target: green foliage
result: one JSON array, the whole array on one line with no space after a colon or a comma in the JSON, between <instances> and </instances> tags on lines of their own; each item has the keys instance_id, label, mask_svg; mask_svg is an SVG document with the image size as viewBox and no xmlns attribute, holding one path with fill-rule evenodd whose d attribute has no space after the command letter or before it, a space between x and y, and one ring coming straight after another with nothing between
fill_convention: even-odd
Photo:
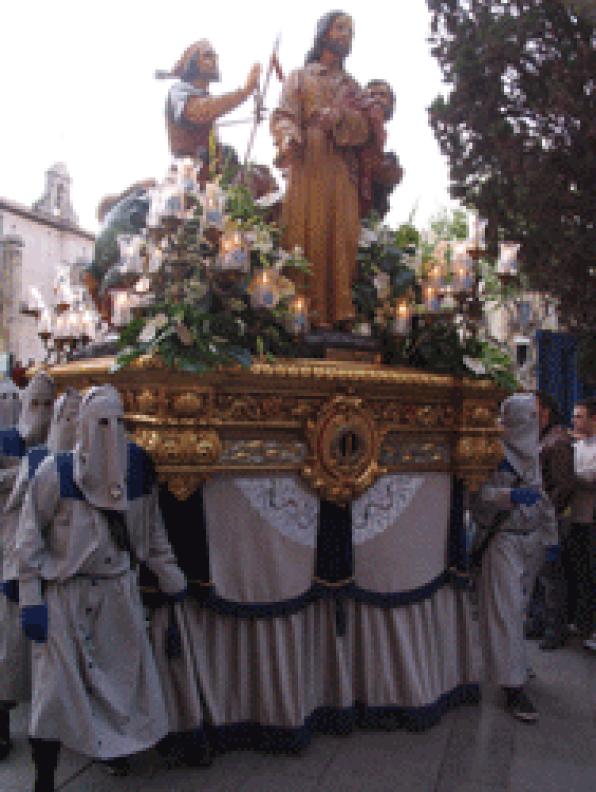
<instances>
[{"instance_id":1,"label":"green foliage","mask_svg":"<svg viewBox=\"0 0 596 792\"><path fill-rule=\"evenodd\" d=\"M488 221L489 256L495 256L499 239L513 239L522 243L520 262L532 288L557 296L561 317L572 329L596 330L596 270L594 266L594 240L596 149L595 35L593 15L575 13L576 0L565 3L546 0L426 0L432 15L432 50L441 68L449 92L436 98L429 109L430 121L442 151L449 159L453 197L477 209Z\"/></svg>"}]
</instances>

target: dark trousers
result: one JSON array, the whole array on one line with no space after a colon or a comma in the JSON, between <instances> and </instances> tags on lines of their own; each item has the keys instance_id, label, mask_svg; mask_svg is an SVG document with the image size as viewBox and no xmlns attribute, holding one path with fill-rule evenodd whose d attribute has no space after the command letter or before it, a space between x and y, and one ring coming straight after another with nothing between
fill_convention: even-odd
<instances>
[{"instance_id":1,"label":"dark trousers","mask_svg":"<svg viewBox=\"0 0 596 792\"><path fill-rule=\"evenodd\" d=\"M592 524L580 524L574 523L564 544L563 560L567 584L568 616L568 622L576 624L580 633L586 636L590 635L594 629L594 613L596 594L596 526Z\"/></svg>"},{"instance_id":2,"label":"dark trousers","mask_svg":"<svg viewBox=\"0 0 596 792\"><path fill-rule=\"evenodd\" d=\"M30 741L35 772L35 777L34 792L55 792L55 773L57 768L60 750L60 744L58 741L41 739L31 737Z\"/></svg>"}]
</instances>

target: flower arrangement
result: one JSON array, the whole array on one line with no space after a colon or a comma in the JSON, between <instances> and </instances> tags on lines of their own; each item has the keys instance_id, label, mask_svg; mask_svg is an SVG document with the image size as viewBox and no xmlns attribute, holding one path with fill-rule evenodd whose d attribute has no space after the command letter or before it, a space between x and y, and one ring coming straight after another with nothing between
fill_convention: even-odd
<instances>
[{"instance_id":1,"label":"flower arrangement","mask_svg":"<svg viewBox=\"0 0 596 792\"><path fill-rule=\"evenodd\" d=\"M308 343L309 320L306 296L297 292L295 284L309 277L310 266L301 249L282 250L280 228L270 220L267 207L258 205L242 184L224 189L216 179L201 189L191 163L183 163L152 196L147 225L136 240L128 240L123 249L131 252L131 261L122 261L119 269L136 273L135 298L131 306L131 320L120 331L117 368L125 366L141 355L156 354L174 369L201 373L220 366L250 365L253 356L312 357L316 354ZM514 387L510 363L503 355L468 331L457 311L450 284L439 269L416 264L417 234L413 228L403 226L396 232L372 217L362 225L358 254L358 275L353 286L353 298L358 317L352 332L374 337L385 364L408 365L449 373L491 377L506 388Z\"/></svg>"}]
</instances>

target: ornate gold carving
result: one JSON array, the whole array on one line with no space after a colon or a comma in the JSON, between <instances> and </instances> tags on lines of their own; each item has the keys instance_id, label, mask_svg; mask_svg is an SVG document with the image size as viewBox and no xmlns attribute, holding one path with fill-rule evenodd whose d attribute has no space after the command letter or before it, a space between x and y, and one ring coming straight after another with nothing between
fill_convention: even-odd
<instances>
[{"instance_id":1,"label":"ornate gold carving","mask_svg":"<svg viewBox=\"0 0 596 792\"><path fill-rule=\"evenodd\" d=\"M419 405L396 402L389 400L380 404L376 411L376 417L379 422L405 426L414 426L430 428L453 428L456 422L457 412L453 406L448 404L425 404Z\"/></svg>"},{"instance_id":2,"label":"ornate gold carving","mask_svg":"<svg viewBox=\"0 0 596 792\"><path fill-rule=\"evenodd\" d=\"M158 402L156 388L151 389L147 388L139 392L136 398L136 405L141 413L154 414L157 410ZM128 408L127 404L127 410L130 411L135 408Z\"/></svg>"},{"instance_id":3,"label":"ornate gold carving","mask_svg":"<svg viewBox=\"0 0 596 792\"><path fill-rule=\"evenodd\" d=\"M214 410L219 421L231 421L257 423L261 424L265 421L287 423L300 423L306 418L315 414L320 404L319 400L308 400L284 394L274 395L268 394L244 395L220 393L215 397Z\"/></svg>"},{"instance_id":4,"label":"ornate gold carving","mask_svg":"<svg viewBox=\"0 0 596 792\"><path fill-rule=\"evenodd\" d=\"M172 494L177 500L182 501L187 500L198 488L202 483L205 477L198 474L193 474L185 473L181 474L161 473L159 477L160 482L165 483Z\"/></svg>"},{"instance_id":5,"label":"ornate gold carving","mask_svg":"<svg viewBox=\"0 0 596 792\"><path fill-rule=\"evenodd\" d=\"M473 403L465 403L463 413L465 426L475 427L496 428L497 412L494 404L487 404L486 402L481 404Z\"/></svg>"},{"instance_id":6,"label":"ornate gold carving","mask_svg":"<svg viewBox=\"0 0 596 792\"><path fill-rule=\"evenodd\" d=\"M115 372L112 357L66 364L51 368L60 390L110 382L121 392L134 439L147 449L155 461L158 473L177 497L189 497L203 478L215 472L297 470L323 497L342 503L358 495L387 470L438 470L458 474L473 488L480 484L503 456L496 421L498 403L503 394L489 382L359 362L319 360L256 361L251 368L220 369L199 375L169 369L157 358L142 358L129 367Z\"/></svg>"},{"instance_id":7,"label":"ornate gold carving","mask_svg":"<svg viewBox=\"0 0 596 792\"><path fill-rule=\"evenodd\" d=\"M383 471L378 464L379 435L373 416L364 406L363 400L357 397L335 396L324 405L317 420L307 420L306 433L309 445L310 455L302 470L302 475L323 497L339 502L345 502L357 496L370 486Z\"/></svg>"},{"instance_id":8,"label":"ornate gold carving","mask_svg":"<svg viewBox=\"0 0 596 792\"><path fill-rule=\"evenodd\" d=\"M450 463L451 455L448 438L429 439L425 437L413 437L409 435L396 432L389 432L384 436L379 456L381 464L389 469L393 467L422 466L426 465L432 467L440 466L444 468Z\"/></svg>"},{"instance_id":9,"label":"ornate gold carving","mask_svg":"<svg viewBox=\"0 0 596 792\"><path fill-rule=\"evenodd\" d=\"M252 466L297 465L303 462L306 456L307 448L304 442L296 440L237 439L224 441L223 448L219 461L219 465L241 466L254 465Z\"/></svg>"},{"instance_id":10,"label":"ornate gold carving","mask_svg":"<svg viewBox=\"0 0 596 792\"><path fill-rule=\"evenodd\" d=\"M133 435L133 439L151 455L157 466L169 464L187 465L192 464L212 464L218 461L221 451L221 444L217 433L213 431L196 432L192 430L179 430L160 427L156 428L137 428Z\"/></svg>"},{"instance_id":11,"label":"ornate gold carving","mask_svg":"<svg viewBox=\"0 0 596 792\"><path fill-rule=\"evenodd\" d=\"M191 417L196 416L205 410L205 400L204 395L191 391L176 394L172 399L172 410L175 415L182 417Z\"/></svg>"}]
</instances>

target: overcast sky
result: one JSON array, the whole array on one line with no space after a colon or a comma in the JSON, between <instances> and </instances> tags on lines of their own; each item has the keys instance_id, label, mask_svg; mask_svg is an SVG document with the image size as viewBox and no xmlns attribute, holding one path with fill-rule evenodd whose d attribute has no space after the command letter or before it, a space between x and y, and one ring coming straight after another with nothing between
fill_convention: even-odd
<instances>
[{"instance_id":1,"label":"overcast sky","mask_svg":"<svg viewBox=\"0 0 596 792\"><path fill-rule=\"evenodd\" d=\"M250 0L101 0L4 0L1 6L0 87L3 120L0 126L0 196L28 205L41 196L45 170L56 161L65 161L72 177L74 206L84 227L96 232L95 210L103 195L119 192L138 179L164 176L169 160L162 108L169 83L153 80L154 69L170 69L187 45L199 38L209 38L219 55L222 80L211 92L230 91L242 85L252 62L267 63L276 34L281 33L280 61L285 72L302 65L306 51L311 47L317 18L337 6L326 0ZM388 147L398 152L406 177L393 195L390 221L402 222L417 204L416 224L424 225L432 214L449 203L447 169L428 124L426 108L442 87L439 70L426 43L429 21L425 0L348 0L339 6L354 17L355 41L345 68L362 84L372 78L386 78L397 92L397 112L389 127ZM266 121L258 130L253 159L270 164L274 153ZM248 125L222 131L222 140L236 145L242 156L249 133ZM280 88L274 77L266 106L274 107ZM253 108L250 101L234 112L235 117L248 116Z\"/></svg>"}]
</instances>

